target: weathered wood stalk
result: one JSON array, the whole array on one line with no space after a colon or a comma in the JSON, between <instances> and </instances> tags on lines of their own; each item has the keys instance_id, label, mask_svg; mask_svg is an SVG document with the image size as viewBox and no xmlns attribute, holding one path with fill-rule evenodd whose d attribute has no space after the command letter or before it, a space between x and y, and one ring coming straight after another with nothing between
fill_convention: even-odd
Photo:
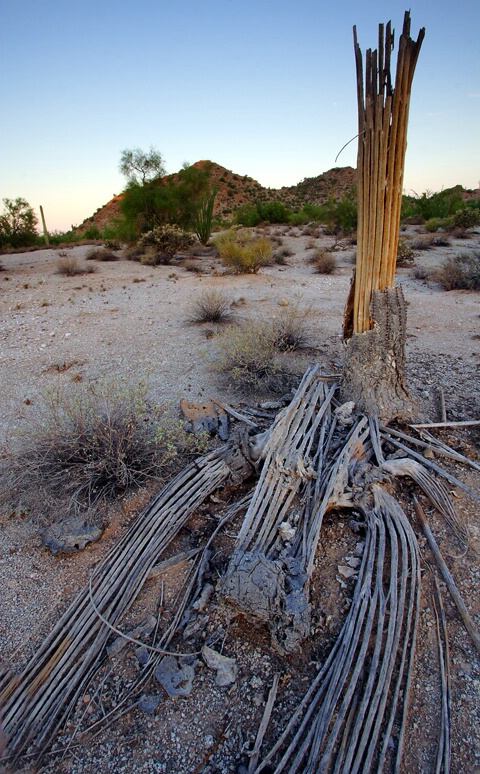
<instances>
[{"instance_id":1,"label":"weathered wood stalk","mask_svg":"<svg viewBox=\"0 0 480 774\"><path fill-rule=\"evenodd\" d=\"M394 38L390 23L379 26L379 50L367 50L364 82L362 56L354 26L354 39L357 77L358 129L359 135L357 165L358 193L358 220L356 272L347 304L344 329L346 344L344 397L355 400L360 410L377 413L385 419L408 414L408 397L404 377L405 314L401 290L394 288L400 220L409 105L413 77L425 30L421 29L416 42L410 36L410 14L406 12L399 48L394 89L390 69ZM378 336L362 337L373 330L378 330Z\"/></svg>"}]
</instances>

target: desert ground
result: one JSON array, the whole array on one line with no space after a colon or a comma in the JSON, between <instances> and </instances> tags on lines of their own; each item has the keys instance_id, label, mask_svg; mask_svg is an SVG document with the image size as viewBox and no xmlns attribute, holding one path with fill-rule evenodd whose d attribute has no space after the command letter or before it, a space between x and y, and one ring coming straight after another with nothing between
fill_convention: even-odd
<instances>
[{"instance_id":1,"label":"desert ground","mask_svg":"<svg viewBox=\"0 0 480 774\"><path fill-rule=\"evenodd\" d=\"M215 370L218 328L215 324L192 325L187 322L195 299L204 288L222 288L231 298L234 320L271 318L287 305L309 309L310 347L296 362L297 369L319 361L327 373L341 373L343 313L352 274L354 247L345 241L336 245L337 269L332 275L316 274L308 260L312 237L298 229L270 227L270 234L280 237L292 253L283 264L273 264L252 275L228 275L213 255L194 258L200 271L192 271L182 262L152 268L122 258L114 262L87 261L88 245L65 249L87 268L94 266L95 271L68 277L56 273L59 249L3 255L0 276L1 332L0 368L2 389L1 440L3 449L14 449L19 430L30 422L46 390L55 386L66 390L105 379L130 383L146 380L153 401L177 405L182 396L196 402L214 398L232 406L258 405L272 396L242 393L228 377ZM338 633L351 588L337 579L336 568L356 544L346 519L327 523L319 548L317 587L323 588L323 614L315 634L300 653L282 659L272 648L267 631L236 615L221 601L207 609L204 639L237 661L237 680L226 689L215 685L211 672L200 662L190 697L169 698L160 686L149 689L162 698L152 714L135 706L97 734L81 736L97 709L85 695L70 725L59 738L57 751L45 757L41 772L175 772L184 774L245 772L274 674L280 673L280 687L267 737L273 740ZM0 519L0 666L19 672L85 583L93 567L109 552L157 491L153 486L125 497L104 515L108 525L100 540L79 553L54 555L41 543L36 516L3 509ZM478 292L445 291L435 282L414 278L411 268L399 268L397 275L408 304L408 380L422 416L433 422L440 420L440 397L443 390L448 421L480 420L480 311ZM418 645L402 771L407 774L434 773L440 690L428 549L421 537L424 584ZM444 597L450 643L452 714L452 774L480 772L480 659L446 591ZM432 527L471 616L480 624L480 526L477 501L457 488L452 497L471 538L468 550L459 548L438 516L432 515ZM104 680L106 708L115 704L137 667L133 649L127 647L110 663ZM480 248L480 233L418 254L414 264L432 270L450 255ZM445 441L478 462L480 428L470 427L437 430ZM140 595L124 626L127 631L144 619L158 590L152 585ZM164 606L167 612L183 579L181 568L166 574ZM480 495L479 473L452 463L451 469ZM74 731L83 739L64 754L60 748ZM198 515L191 532L214 514L214 506ZM217 551L227 551L238 521L230 529ZM315 246L332 246L332 236L314 237ZM28 758L18 770L33 771Z\"/></svg>"}]
</instances>

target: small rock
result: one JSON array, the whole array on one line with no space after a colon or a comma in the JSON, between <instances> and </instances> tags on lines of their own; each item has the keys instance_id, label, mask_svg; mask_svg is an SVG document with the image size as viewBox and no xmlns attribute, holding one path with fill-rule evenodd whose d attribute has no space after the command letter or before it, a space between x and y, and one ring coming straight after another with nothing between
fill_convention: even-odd
<instances>
[{"instance_id":1,"label":"small rock","mask_svg":"<svg viewBox=\"0 0 480 774\"><path fill-rule=\"evenodd\" d=\"M226 686L235 682L238 674L238 667L234 659L224 656L215 651L205 644L202 649L202 657L209 668L215 670L217 673L215 680L216 685L220 687Z\"/></svg>"},{"instance_id":2,"label":"small rock","mask_svg":"<svg viewBox=\"0 0 480 774\"><path fill-rule=\"evenodd\" d=\"M288 306L289 304L289 303L288 299L284 298L282 298L278 301L278 305L284 307Z\"/></svg>"},{"instance_id":3,"label":"small rock","mask_svg":"<svg viewBox=\"0 0 480 774\"><path fill-rule=\"evenodd\" d=\"M357 557L347 557L346 560L346 564L350 567L356 569L360 566L361 562L361 559Z\"/></svg>"},{"instance_id":4,"label":"small rock","mask_svg":"<svg viewBox=\"0 0 480 774\"><path fill-rule=\"evenodd\" d=\"M339 565L337 568L339 574L344 578L350 578L354 575L356 574L356 569L353 568L349 566L343 565Z\"/></svg>"},{"instance_id":5,"label":"small rock","mask_svg":"<svg viewBox=\"0 0 480 774\"><path fill-rule=\"evenodd\" d=\"M189 696L192 690L192 686L195 673L193 667L186 664L180 665L175 656L165 656L155 672L155 677L165 689L170 696Z\"/></svg>"},{"instance_id":6,"label":"small rock","mask_svg":"<svg viewBox=\"0 0 480 774\"><path fill-rule=\"evenodd\" d=\"M142 711L151 716L155 711L161 700L161 697L158 695L147 695L143 694L138 703L138 708Z\"/></svg>"}]
</instances>

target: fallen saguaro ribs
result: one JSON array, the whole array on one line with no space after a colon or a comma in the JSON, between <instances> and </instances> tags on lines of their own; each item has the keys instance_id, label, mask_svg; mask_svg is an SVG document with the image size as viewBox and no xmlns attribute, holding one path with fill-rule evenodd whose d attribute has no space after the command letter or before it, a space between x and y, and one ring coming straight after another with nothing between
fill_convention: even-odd
<instances>
[{"instance_id":1,"label":"fallen saguaro ribs","mask_svg":"<svg viewBox=\"0 0 480 774\"><path fill-rule=\"evenodd\" d=\"M281 652L294 651L310 631L310 606L308 598L308 582L313 569L315 553L325 510L344 502L351 460L359 452L363 453L362 443L368 435L368 420L363 416L350 432L343 424L343 442L333 454L329 454L335 429L344 421L341 411L332 410L332 400L338 387L334 384L329 387L317 366L306 372L291 404L279 414L269 433L263 453L265 460L257 486L240 532L223 584L224 595L247 612L268 623L277 646Z\"/></svg>"},{"instance_id":2,"label":"fallen saguaro ribs","mask_svg":"<svg viewBox=\"0 0 480 774\"><path fill-rule=\"evenodd\" d=\"M259 774L270 761L276 760L275 774L285 771L289 774L318 771L331 771L353 774L374 770L382 772L387 755L391 755L390 742L394 721L399 722L396 750L397 765L401 755L410 677L410 668L414 653L420 596L420 564L416 537L399 504L378 485L374 485L374 508L366 511L366 544L350 610L341 632L330 654L274 746L254 771ZM399 701L402 706L399 721L397 714Z\"/></svg>"},{"instance_id":3,"label":"fallen saguaro ribs","mask_svg":"<svg viewBox=\"0 0 480 774\"><path fill-rule=\"evenodd\" d=\"M153 567L198 506L216 489L229 483L237 484L253 472L253 468L236 444L229 443L189 465L167 486L142 513L123 538L113 553L107 556L95 572L89 586L83 589L19 676L10 680L0 695L0 703L3 707L3 724L9 743L8 752L17 759L30 748L40 756L49 746L54 736L96 670L112 630L133 603Z\"/></svg>"}]
</instances>

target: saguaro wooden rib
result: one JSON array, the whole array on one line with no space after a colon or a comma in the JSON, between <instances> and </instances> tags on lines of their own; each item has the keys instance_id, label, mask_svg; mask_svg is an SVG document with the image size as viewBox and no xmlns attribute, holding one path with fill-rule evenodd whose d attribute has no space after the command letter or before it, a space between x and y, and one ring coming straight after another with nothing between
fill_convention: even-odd
<instances>
[{"instance_id":1,"label":"saguaro wooden rib","mask_svg":"<svg viewBox=\"0 0 480 774\"><path fill-rule=\"evenodd\" d=\"M425 33L424 27L420 30L417 42L410 38L410 14L406 11L402 34L400 38L395 83L393 89L390 69L391 55L394 45L394 33L391 29L391 23L379 26L379 40L378 51L366 50L365 87L362 55L354 26L354 38L357 80L358 122L359 139L357 163L358 189L358 221L356 273L353 306L353 332L362 333L372 327L370 308L372 292L394 286L402 197L404 164L411 88L417 60Z\"/></svg>"}]
</instances>

